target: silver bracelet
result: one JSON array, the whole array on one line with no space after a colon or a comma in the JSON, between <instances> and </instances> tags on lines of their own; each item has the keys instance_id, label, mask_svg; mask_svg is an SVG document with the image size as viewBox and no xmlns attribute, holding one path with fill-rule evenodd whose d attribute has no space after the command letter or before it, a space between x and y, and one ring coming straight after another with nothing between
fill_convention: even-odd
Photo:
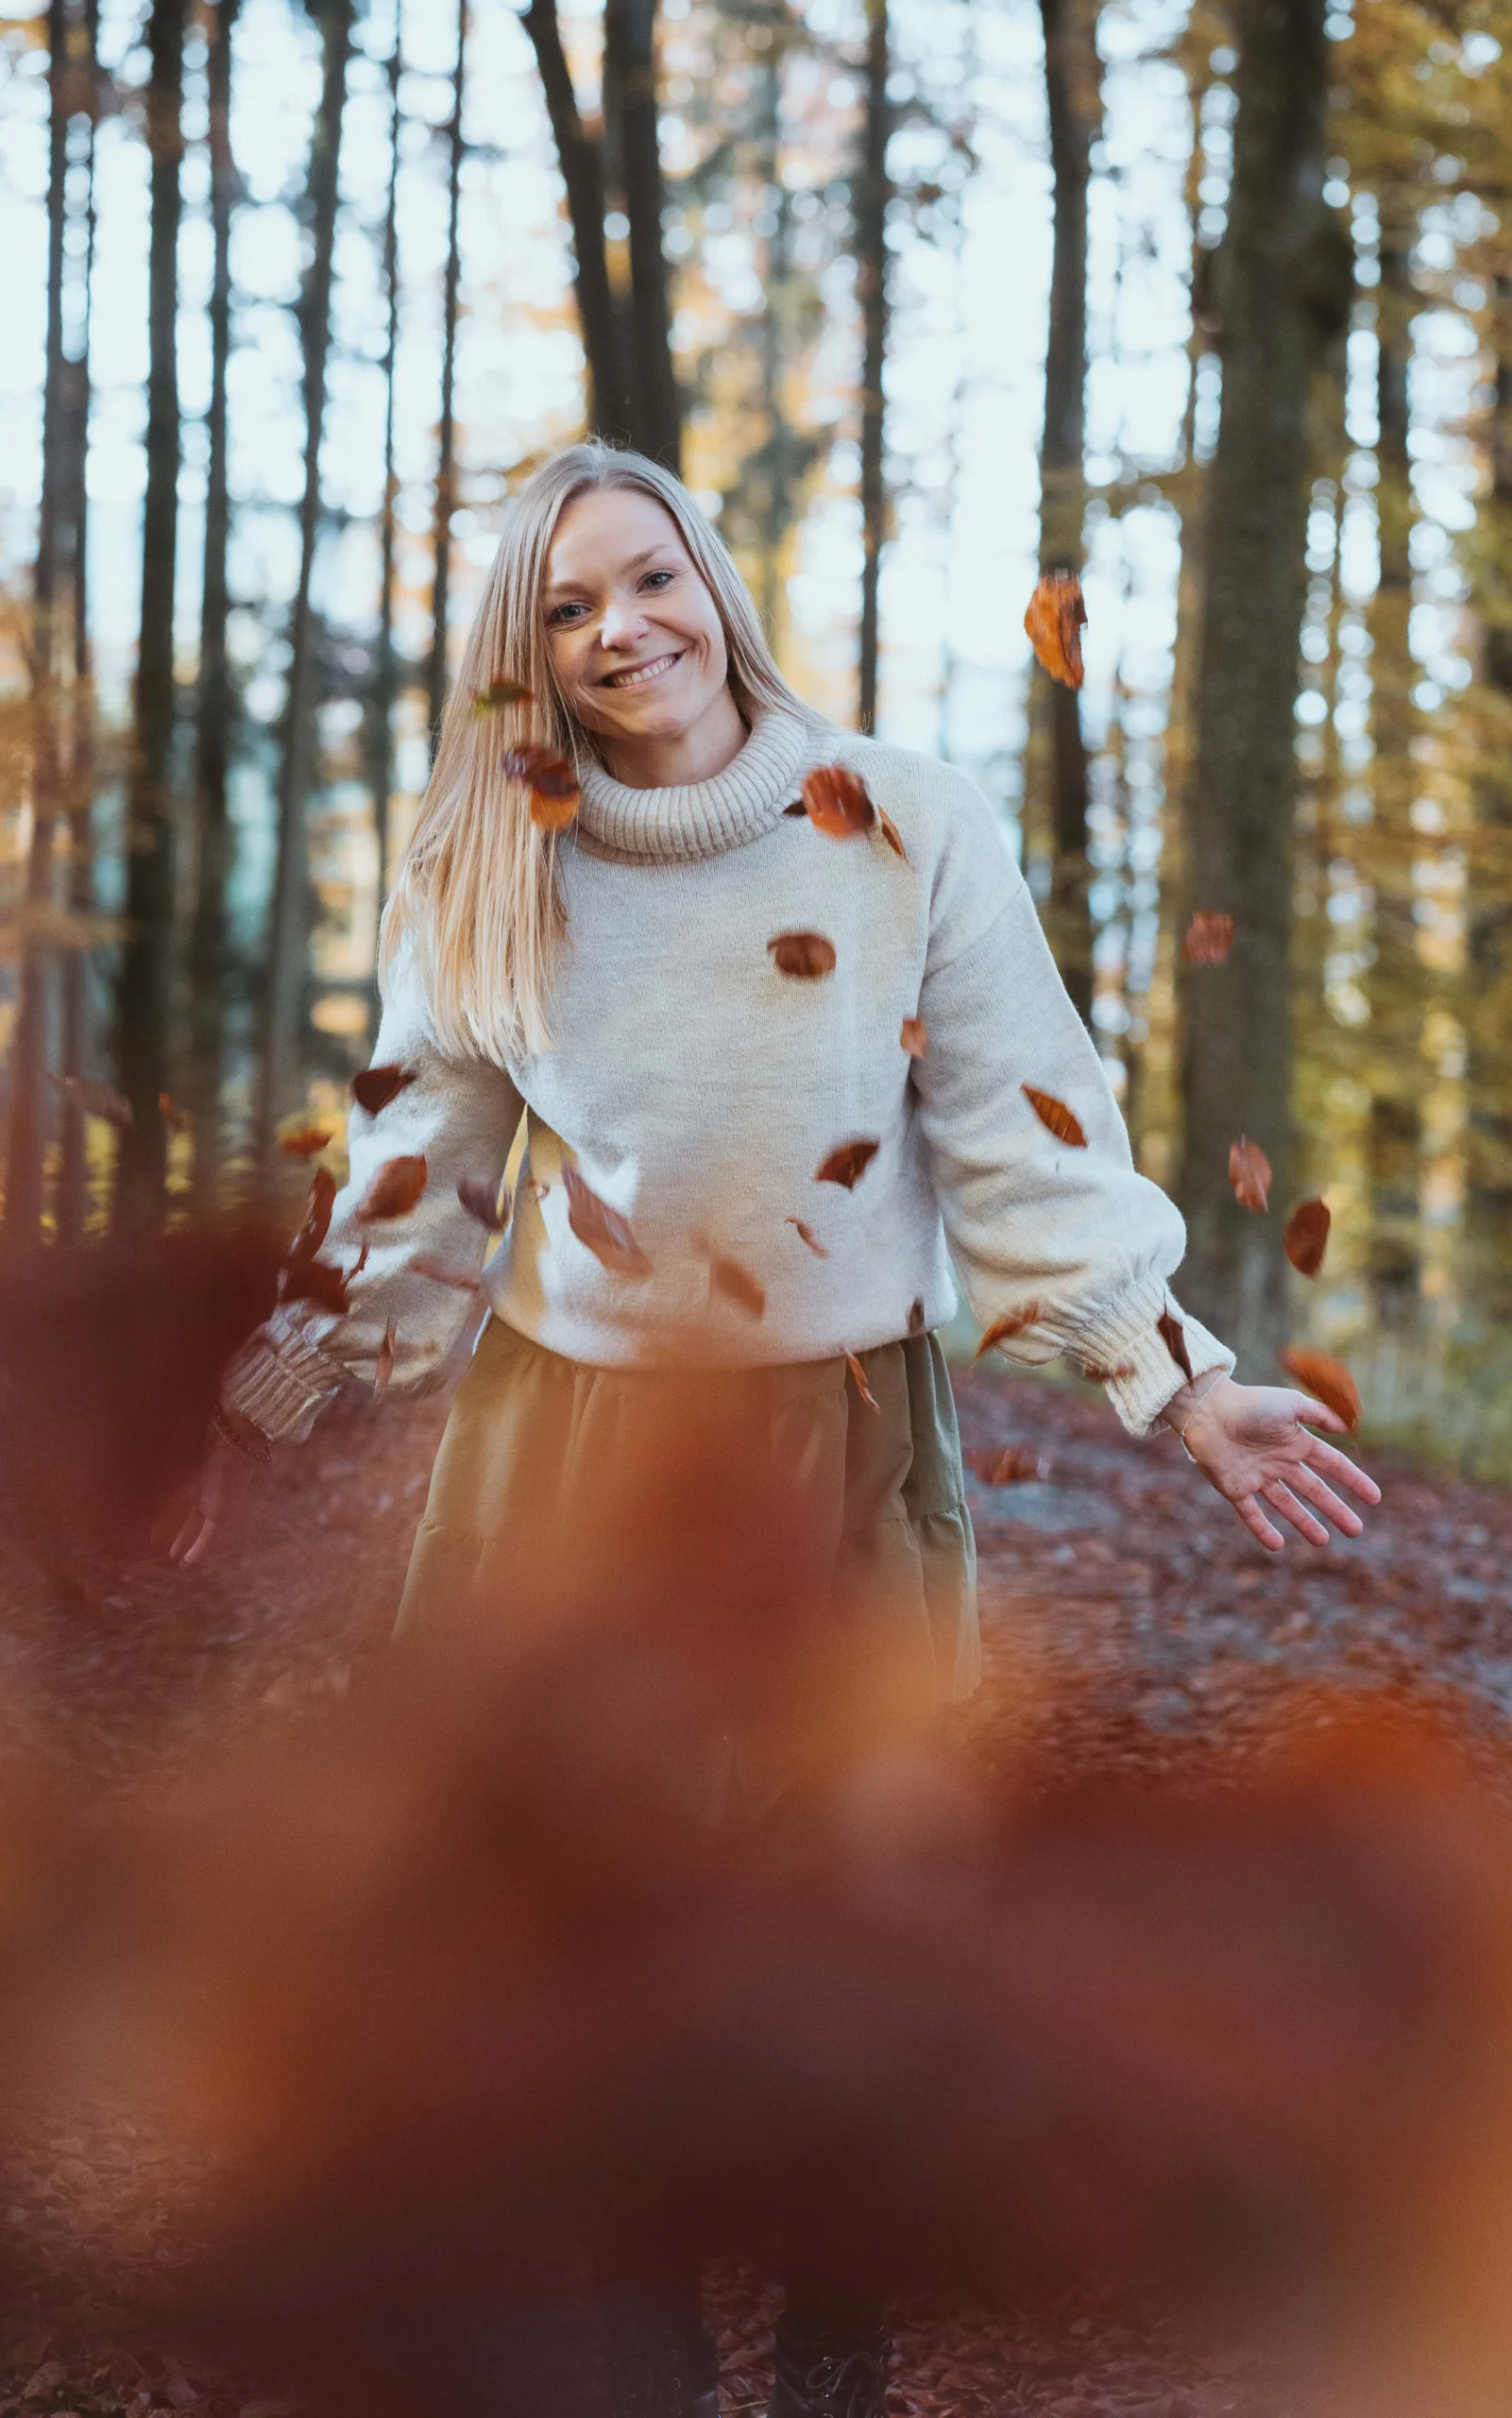
<instances>
[{"instance_id":1,"label":"silver bracelet","mask_svg":"<svg viewBox=\"0 0 1512 2418\"><path fill-rule=\"evenodd\" d=\"M1211 1380L1192 1403L1180 1425L1173 1427L1189 1459L1194 1458L1186 1442L1186 1430L1196 1413L1217 1385L1230 1372L1219 1369L1203 1374L1211 1376Z\"/></svg>"}]
</instances>

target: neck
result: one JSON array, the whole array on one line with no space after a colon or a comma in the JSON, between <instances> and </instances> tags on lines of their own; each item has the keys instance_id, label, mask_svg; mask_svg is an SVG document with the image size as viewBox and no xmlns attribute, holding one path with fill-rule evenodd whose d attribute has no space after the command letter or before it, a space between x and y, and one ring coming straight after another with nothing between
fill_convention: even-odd
<instances>
[{"instance_id":1,"label":"neck","mask_svg":"<svg viewBox=\"0 0 1512 2418\"><path fill-rule=\"evenodd\" d=\"M690 786L713 779L727 769L744 745L749 732L727 684L695 723L681 733L633 739L605 737L602 744L610 775L626 787L649 790Z\"/></svg>"}]
</instances>

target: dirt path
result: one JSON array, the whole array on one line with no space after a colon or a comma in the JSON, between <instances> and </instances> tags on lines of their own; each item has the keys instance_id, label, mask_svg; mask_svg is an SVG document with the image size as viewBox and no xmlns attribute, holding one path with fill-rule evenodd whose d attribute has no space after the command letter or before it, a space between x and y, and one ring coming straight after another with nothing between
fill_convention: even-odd
<instances>
[{"instance_id":1,"label":"dirt path","mask_svg":"<svg viewBox=\"0 0 1512 2418\"><path fill-rule=\"evenodd\" d=\"M1512 1494L1385 1469L1386 1499L1365 1539L1317 1557L1299 1545L1274 1560L1250 1541L1170 1440L1132 1446L1098 1399L985 1371L961 1378L959 1391L967 1456L982 1467L1011 1443L1039 1453L1044 1477L1005 1487L971 1481L981 1559L986 1685L964 1724L969 1750L990 1761L1028 1749L1062 1769L1157 1768L1194 1735L1243 1755L1279 1689L1306 1675L1362 1690L1390 1682L1453 1707L1500 1763L1512 1708ZM42 1752L101 1794L167 1786L189 1755L250 1718L340 1694L364 1659L382 1652L445 1405L434 1400L337 1408L260 1497L235 1547L194 1577L147 1568L60 1625L24 1569L0 1567L0 1662L13 1751ZM196 2251L182 2174L116 2113L36 2128L0 2173L0 2230L11 2273L0 2307L0 2414L76 2411L82 2418L194 2409L207 2418L283 2418L277 2380L211 2378L183 2364L122 2314ZM1164 2321L1116 2310L1091 2292L1047 2319L909 2316L899 2330L892 2404L900 2418L979 2418L1004 2410L1075 2418L1283 2418L1286 2384L1244 2346L1199 2344ZM758 2273L728 2264L708 2275L732 2409L768 2390L773 2289ZM76 2285L81 2243L113 2242L119 2302Z\"/></svg>"}]
</instances>

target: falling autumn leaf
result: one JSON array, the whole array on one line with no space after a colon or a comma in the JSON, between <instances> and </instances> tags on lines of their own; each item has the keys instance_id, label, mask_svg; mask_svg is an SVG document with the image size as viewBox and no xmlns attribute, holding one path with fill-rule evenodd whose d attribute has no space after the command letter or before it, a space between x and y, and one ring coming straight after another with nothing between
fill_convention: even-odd
<instances>
[{"instance_id":1,"label":"falling autumn leaf","mask_svg":"<svg viewBox=\"0 0 1512 2418\"><path fill-rule=\"evenodd\" d=\"M284 1269L280 1287L280 1298L285 1303L308 1299L330 1312L344 1314L349 1309L348 1276L342 1269L312 1254L290 1261Z\"/></svg>"},{"instance_id":2,"label":"falling autumn leaf","mask_svg":"<svg viewBox=\"0 0 1512 2418\"><path fill-rule=\"evenodd\" d=\"M329 1169L322 1168L315 1171L307 1199L304 1216L288 1254L288 1263L315 1256L327 1235L337 1189L334 1177Z\"/></svg>"},{"instance_id":3,"label":"falling autumn leaf","mask_svg":"<svg viewBox=\"0 0 1512 2418\"><path fill-rule=\"evenodd\" d=\"M391 1316L387 1321L375 1359L373 1396L376 1401L382 1394L392 1377L395 1360L396 1330L395 1319Z\"/></svg>"},{"instance_id":4,"label":"falling autumn leaf","mask_svg":"<svg viewBox=\"0 0 1512 2418\"><path fill-rule=\"evenodd\" d=\"M967 1456L969 1468L984 1484L999 1486L1045 1480L1049 1475L1048 1465L1032 1447L1013 1445L1003 1448L974 1453Z\"/></svg>"},{"instance_id":5,"label":"falling autumn leaf","mask_svg":"<svg viewBox=\"0 0 1512 2418\"><path fill-rule=\"evenodd\" d=\"M861 1401L875 1411L879 1411L880 1406L870 1389L860 1362L856 1354L847 1350L844 1354L848 1368Z\"/></svg>"},{"instance_id":6,"label":"falling autumn leaf","mask_svg":"<svg viewBox=\"0 0 1512 2418\"><path fill-rule=\"evenodd\" d=\"M1087 1382L1102 1386L1129 1379L1136 1373L1131 1362L1122 1361L1111 1366L1089 1363L1081 1365L1080 1373Z\"/></svg>"},{"instance_id":7,"label":"falling autumn leaf","mask_svg":"<svg viewBox=\"0 0 1512 2418\"><path fill-rule=\"evenodd\" d=\"M910 1305L908 1316L907 1332L909 1337L913 1337L923 1335L926 1327L926 1318L925 1305L922 1297L916 1297Z\"/></svg>"},{"instance_id":8,"label":"falling autumn leaf","mask_svg":"<svg viewBox=\"0 0 1512 2418\"><path fill-rule=\"evenodd\" d=\"M827 1258L829 1254L826 1249L819 1243L809 1227L800 1218L790 1216L784 1220L794 1228L799 1237L813 1254L822 1258Z\"/></svg>"},{"instance_id":9,"label":"falling autumn leaf","mask_svg":"<svg viewBox=\"0 0 1512 2418\"><path fill-rule=\"evenodd\" d=\"M358 1257L352 1268L347 1274L347 1282L350 1285L362 1273L368 1260L370 1245L365 1237L362 1243Z\"/></svg>"},{"instance_id":10,"label":"falling autumn leaf","mask_svg":"<svg viewBox=\"0 0 1512 2418\"><path fill-rule=\"evenodd\" d=\"M843 840L858 836L872 828L877 813L861 777L843 766L834 765L811 771L803 782L803 804L814 827L832 839Z\"/></svg>"},{"instance_id":11,"label":"falling autumn leaf","mask_svg":"<svg viewBox=\"0 0 1512 2418\"><path fill-rule=\"evenodd\" d=\"M1073 571L1050 570L1041 576L1026 613L1024 625L1037 659L1055 681L1073 689L1079 689L1085 680L1079 637L1087 618L1080 581Z\"/></svg>"},{"instance_id":12,"label":"falling autumn leaf","mask_svg":"<svg viewBox=\"0 0 1512 2418\"><path fill-rule=\"evenodd\" d=\"M370 1067L354 1078L350 1087L355 1102L368 1114L376 1116L392 1098L416 1080L416 1074L395 1064Z\"/></svg>"},{"instance_id":13,"label":"falling autumn leaf","mask_svg":"<svg viewBox=\"0 0 1512 2418\"><path fill-rule=\"evenodd\" d=\"M449 1267L427 1254L417 1254L409 1264L413 1273L457 1290L471 1293L480 1293L484 1290L480 1277L469 1270Z\"/></svg>"},{"instance_id":14,"label":"falling autumn leaf","mask_svg":"<svg viewBox=\"0 0 1512 2418\"><path fill-rule=\"evenodd\" d=\"M626 1218L597 1196L570 1165L563 1168L569 1205L569 1223L571 1231L611 1273L640 1279L652 1274L652 1263L640 1248Z\"/></svg>"},{"instance_id":15,"label":"falling autumn leaf","mask_svg":"<svg viewBox=\"0 0 1512 2418\"><path fill-rule=\"evenodd\" d=\"M877 809L877 827L890 849L904 861L908 861L907 849L896 824L885 810Z\"/></svg>"},{"instance_id":16,"label":"falling autumn leaf","mask_svg":"<svg viewBox=\"0 0 1512 2418\"><path fill-rule=\"evenodd\" d=\"M506 750L501 759L505 775L528 784L531 794L530 813L534 822L547 830L564 829L577 813L581 788L576 771L564 755L543 744L532 742Z\"/></svg>"},{"instance_id":17,"label":"falling autumn leaf","mask_svg":"<svg viewBox=\"0 0 1512 2418\"><path fill-rule=\"evenodd\" d=\"M417 1202L425 1189L428 1166L424 1155L401 1155L384 1162L375 1173L354 1215L361 1220L389 1219L406 1215Z\"/></svg>"},{"instance_id":18,"label":"falling autumn leaf","mask_svg":"<svg viewBox=\"0 0 1512 2418\"><path fill-rule=\"evenodd\" d=\"M122 1130L130 1129L134 1123L134 1113L130 1102L119 1091L105 1083L79 1077L55 1074L49 1071L46 1079L67 1104L84 1115L99 1117Z\"/></svg>"},{"instance_id":19,"label":"falling autumn leaf","mask_svg":"<svg viewBox=\"0 0 1512 2418\"><path fill-rule=\"evenodd\" d=\"M1037 1323L1043 1315L1041 1304L1034 1300L1018 1311L1006 1313L991 1322L982 1337L974 1358L974 1365L991 1350L1013 1338Z\"/></svg>"},{"instance_id":20,"label":"falling autumn leaf","mask_svg":"<svg viewBox=\"0 0 1512 2418\"><path fill-rule=\"evenodd\" d=\"M490 1233L501 1230L508 1220L510 1203L507 1192L501 1199L494 1188L479 1180L465 1178L457 1184L457 1197L465 1210Z\"/></svg>"},{"instance_id":21,"label":"falling autumn leaf","mask_svg":"<svg viewBox=\"0 0 1512 2418\"><path fill-rule=\"evenodd\" d=\"M834 1183L851 1191L879 1149L879 1142L874 1139L860 1139L838 1147L827 1155L816 1172L815 1181Z\"/></svg>"},{"instance_id":22,"label":"falling autumn leaf","mask_svg":"<svg viewBox=\"0 0 1512 2418\"><path fill-rule=\"evenodd\" d=\"M1181 944L1183 957L1194 965L1215 966L1226 962L1232 950L1235 930L1234 919L1229 913L1204 911L1193 913Z\"/></svg>"},{"instance_id":23,"label":"falling autumn leaf","mask_svg":"<svg viewBox=\"0 0 1512 2418\"><path fill-rule=\"evenodd\" d=\"M838 959L834 945L824 935L806 930L790 930L778 934L766 944L778 970L785 975L801 979L820 979L833 972Z\"/></svg>"},{"instance_id":24,"label":"falling autumn leaf","mask_svg":"<svg viewBox=\"0 0 1512 2418\"><path fill-rule=\"evenodd\" d=\"M193 1118L189 1113L177 1105L167 1091L159 1094L158 1105L160 1113L165 1124L174 1132L192 1130Z\"/></svg>"},{"instance_id":25,"label":"falling autumn leaf","mask_svg":"<svg viewBox=\"0 0 1512 2418\"><path fill-rule=\"evenodd\" d=\"M929 1038L925 1023L919 1017L908 1017L902 1024L900 1034L900 1046L910 1058L917 1060L923 1058L927 1052Z\"/></svg>"},{"instance_id":26,"label":"falling autumn leaf","mask_svg":"<svg viewBox=\"0 0 1512 2418\"><path fill-rule=\"evenodd\" d=\"M1057 1098L1024 1082L1020 1088L1040 1121L1061 1141L1077 1148L1087 1148L1085 1132L1074 1113Z\"/></svg>"},{"instance_id":27,"label":"falling autumn leaf","mask_svg":"<svg viewBox=\"0 0 1512 2418\"><path fill-rule=\"evenodd\" d=\"M1258 1146L1242 1137L1231 1145L1228 1166L1230 1183L1241 1206L1253 1213L1265 1213L1268 1205L1268 1189L1272 1180L1272 1168L1267 1157Z\"/></svg>"},{"instance_id":28,"label":"falling autumn leaf","mask_svg":"<svg viewBox=\"0 0 1512 2418\"><path fill-rule=\"evenodd\" d=\"M1303 1201L1294 1210L1286 1225L1283 1240L1287 1258L1300 1273L1310 1278L1317 1276L1323 1263L1331 1229L1331 1213L1322 1199L1315 1198Z\"/></svg>"},{"instance_id":29,"label":"falling autumn leaf","mask_svg":"<svg viewBox=\"0 0 1512 2418\"><path fill-rule=\"evenodd\" d=\"M713 1255L708 1265L710 1294L722 1294L757 1320L764 1317L766 1303L765 1291L757 1280L739 1263L725 1256Z\"/></svg>"},{"instance_id":30,"label":"falling autumn leaf","mask_svg":"<svg viewBox=\"0 0 1512 2418\"><path fill-rule=\"evenodd\" d=\"M475 717L484 719L513 706L534 702L534 692L521 683L507 679L499 679L484 690L474 691L472 710Z\"/></svg>"},{"instance_id":31,"label":"falling autumn leaf","mask_svg":"<svg viewBox=\"0 0 1512 2418\"><path fill-rule=\"evenodd\" d=\"M1279 1355L1281 1365L1300 1387L1334 1411L1351 1433L1358 1427L1362 1407L1358 1388L1351 1373L1339 1361L1323 1352L1302 1348L1286 1348Z\"/></svg>"},{"instance_id":32,"label":"falling autumn leaf","mask_svg":"<svg viewBox=\"0 0 1512 2418\"><path fill-rule=\"evenodd\" d=\"M310 1157L317 1154L329 1146L332 1137L329 1129L313 1126L301 1126L280 1134L279 1138L279 1149L283 1154L293 1157Z\"/></svg>"},{"instance_id":33,"label":"falling autumn leaf","mask_svg":"<svg viewBox=\"0 0 1512 2418\"><path fill-rule=\"evenodd\" d=\"M1157 1328L1171 1356L1188 1383L1193 1382L1193 1373L1181 1321L1167 1311L1163 1311L1157 1321Z\"/></svg>"}]
</instances>

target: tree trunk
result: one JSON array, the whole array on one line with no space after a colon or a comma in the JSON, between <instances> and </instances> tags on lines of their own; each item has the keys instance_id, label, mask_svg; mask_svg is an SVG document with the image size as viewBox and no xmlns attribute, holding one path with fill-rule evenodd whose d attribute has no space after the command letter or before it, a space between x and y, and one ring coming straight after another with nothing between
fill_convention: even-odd
<instances>
[{"instance_id":1,"label":"tree trunk","mask_svg":"<svg viewBox=\"0 0 1512 2418\"><path fill-rule=\"evenodd\" d=\"M1224 375L1221 423L1210 477L1195 765L1186 803L1192 905L1233 914L1237 937L1226 966L1182 970L1183 1200L1191 1236L1182 1291L1194 1311L1232 1339L1250 1375L1268 1372L1287 1325L1283 1216L1249 1216L1236 1205L1226 1176L1229 1143L1242 1133L1261 1144L1273 1161L1277 1204L1288 1201L1292 1178L1289 962L1295 782L1294 713L1302 603L1310 387L1325 339L1344 323L1351 262L1322 197L1328 54L1322 28L1324 0L1246 0L1238 11L1237 117L1229 222L1217 271Z\"/></svg>"},{"instance_id":2,"label":"tree trunk","mask_svg":"<svg viewBox=\"0 0 1512 2418\"><path fill-rule=\"evenodd\" d=\"M621 355L620 331L609 274L604 234L605 196L602 149L584 128L561 37L555 0L532 0L522 21L533 43L567 196L575 255L574 290L587 368L587 422L597 435L622 441L629 436L631 424L628 381Z\"/></svg>"},{"instance_id":3,"label":"tree trunk","mask_svg":"<svg viewBox=\"0 0 1512 2418\"><path fill-rule=\"evenodd\" d=\"M307 806L313 773L317 675L312 583L321 508L319 458L324 424L340 146L353 0L323 0L320 16L324 58L322 93L313 134L307 190L314 249L299 309L304 359L303 397L306 430L303 492L300 510L300 561L290 623L290 661L278 793L278 855L269 954L264 1045L258 1118L260 1154L270 1159L277 1118L289 1102L306 982L309 919Z\"/></svg>"},{"instance_id":4,"label":"tree trunk","mask_svg":"<svg viewBox=\"0 0 1512 2418\"><path fill-rule=\"evenodd\" d=\"M459 228L461 173L464 154L463 115L468 15L467 0L459 0L451 116L449 130L449 238L444 280L443 339L437 465L433 532L433 635L428 672L428 717L433 761L438 740L447 689L449 601L452 516L455 509L455 367L460 277Z\"/></svg>"},{"instance_id":5,"label":"tree trunk","mask_svg":"<svg viewBox=\"0 0 1512 2418\"><path fill-rule=\"evenodd\" d=\"M394 615L397 476L396 471L396 374L398 322L397 211L399 152L401 52L398 26L388 65L391 143L390 167L382 240L382 277L386 316L383 370L385 400L383 499L381 519L381 570L379 622L369 713L369 759L377 869L377 904L381 915L387 894L390 812L394 758L393 726L396 678Z\"/></svg>"},{"instance_id":6,"label":"tree trunk","mask_svg":"<svg viewBox=\"0 0 1512 2418\"><path fill-rule=\"evenodd\" d=\"M889 54L888 0L867 0L867 43L861 158L858 165L854 211L858 288L862 318L860 472L863 553L858 643L858 728L865 733L875 732L877 707L879 627L879 576L887 511L884 466L885 431L883 383L888 328L887 219L891 192L887 158L892 114L888 97Z\"/></svg>"},{"instance_id":7,"label":"tree trunk","mask_svg":"<svg viewBox=\"0 0 1512 2418\"><path fill-rule=\"evenodd\" d=\"M1042 0L1048 126L1054 196L1054 226L1041 465L1040 569L1079 570L1083 561L1085 390L1088 370L1086 294L1090 149L1101 111L1096 0ZM1078 692L1041 675L1048 728L1051 791L1052 874L1047 929L1062 978L1082 1019L1090 1023L1093 979L1087 840L1088 769Z\"/></svg>"},{"instance_id":8,"label":"tree trunk","mask_svg":"<svg viewBox=\"0 0 1512 2418\"><path fill-rule=\"evenodd\" d=\"M199 675L195 744L195 797L198 852L193 957L196 989L218 993L224 966L226 887L229 870L228 779L232 704L227 649L229 604L227 553L229 531L227 388L230 344L230 231L237 179L229 142L231 44L241 0L218 0L208 32L209 166L214 267L210 303L211 392L206 423L208 453Z\"/></svg>"},{"instance_id":9,"label":"tree trunk","mask_svg":"<svg viewBox=\"0 0 1512 2418\"><path fill-rule=\"evenodd\" d=\"M658 141L654 51L655 0L605 0L603 23L603 91L606 137L619 169L628 221L631 283L624 356L628 365L632 440L637 449L676 472L681 462L681 400L671 359L669 277L663 236L665 196Z\"/></svg>"},{"instance_id":10,"label":"tree trunk","mask_svg":"<svg viewBox=\"0 0 1512 2418\"><path fill-rule=\"evenodd\" d=\"M1477 508L1485 534L1485 557L1503 572L1489 598L1477 599L1486 621L1484 676L1496 715L1485 729L1475 762L1472 791L1479 844L1470 850L1467 963L1463 984L1463 1008L1469 1042L1467 1092L1470 1103L1465 1224L1466 1254L1475 1312L1487 1326L1504 1326L1512 1315L1512 1269L1507 1249L1512 1218L1512 1080L1508 1073L1506 1041L1512 989L1512 891L1508 869L1512 832L1512 588L1505 567L1512 564L1512 272L1504 268L1496 278L1489 342L1497 363L1490 439L1490 493Z\"/></svg>"},{"instance_id":11,"label":"tree trunk","mask_svg":"<svg viewBox=\"0 0 1512 2418\"><path fill-rule=\"evenodd\" d=\"M169 775L176 709L173 631L180 436L177 362L177 263L180 213L182 63L188 0L158 0L146 22L151 77L146 94L150 175L146 481L144 509L140 639L135 691L135 759L128 786L127 936L119 986L119 1072L135 1121L122 1136L115 1198L115 1221L127 1228L152 1225L161 1218L165 1169L165 1127L158 1100L168 1087L173 890L173 834Z\"/></svg>"}]
</instances>

